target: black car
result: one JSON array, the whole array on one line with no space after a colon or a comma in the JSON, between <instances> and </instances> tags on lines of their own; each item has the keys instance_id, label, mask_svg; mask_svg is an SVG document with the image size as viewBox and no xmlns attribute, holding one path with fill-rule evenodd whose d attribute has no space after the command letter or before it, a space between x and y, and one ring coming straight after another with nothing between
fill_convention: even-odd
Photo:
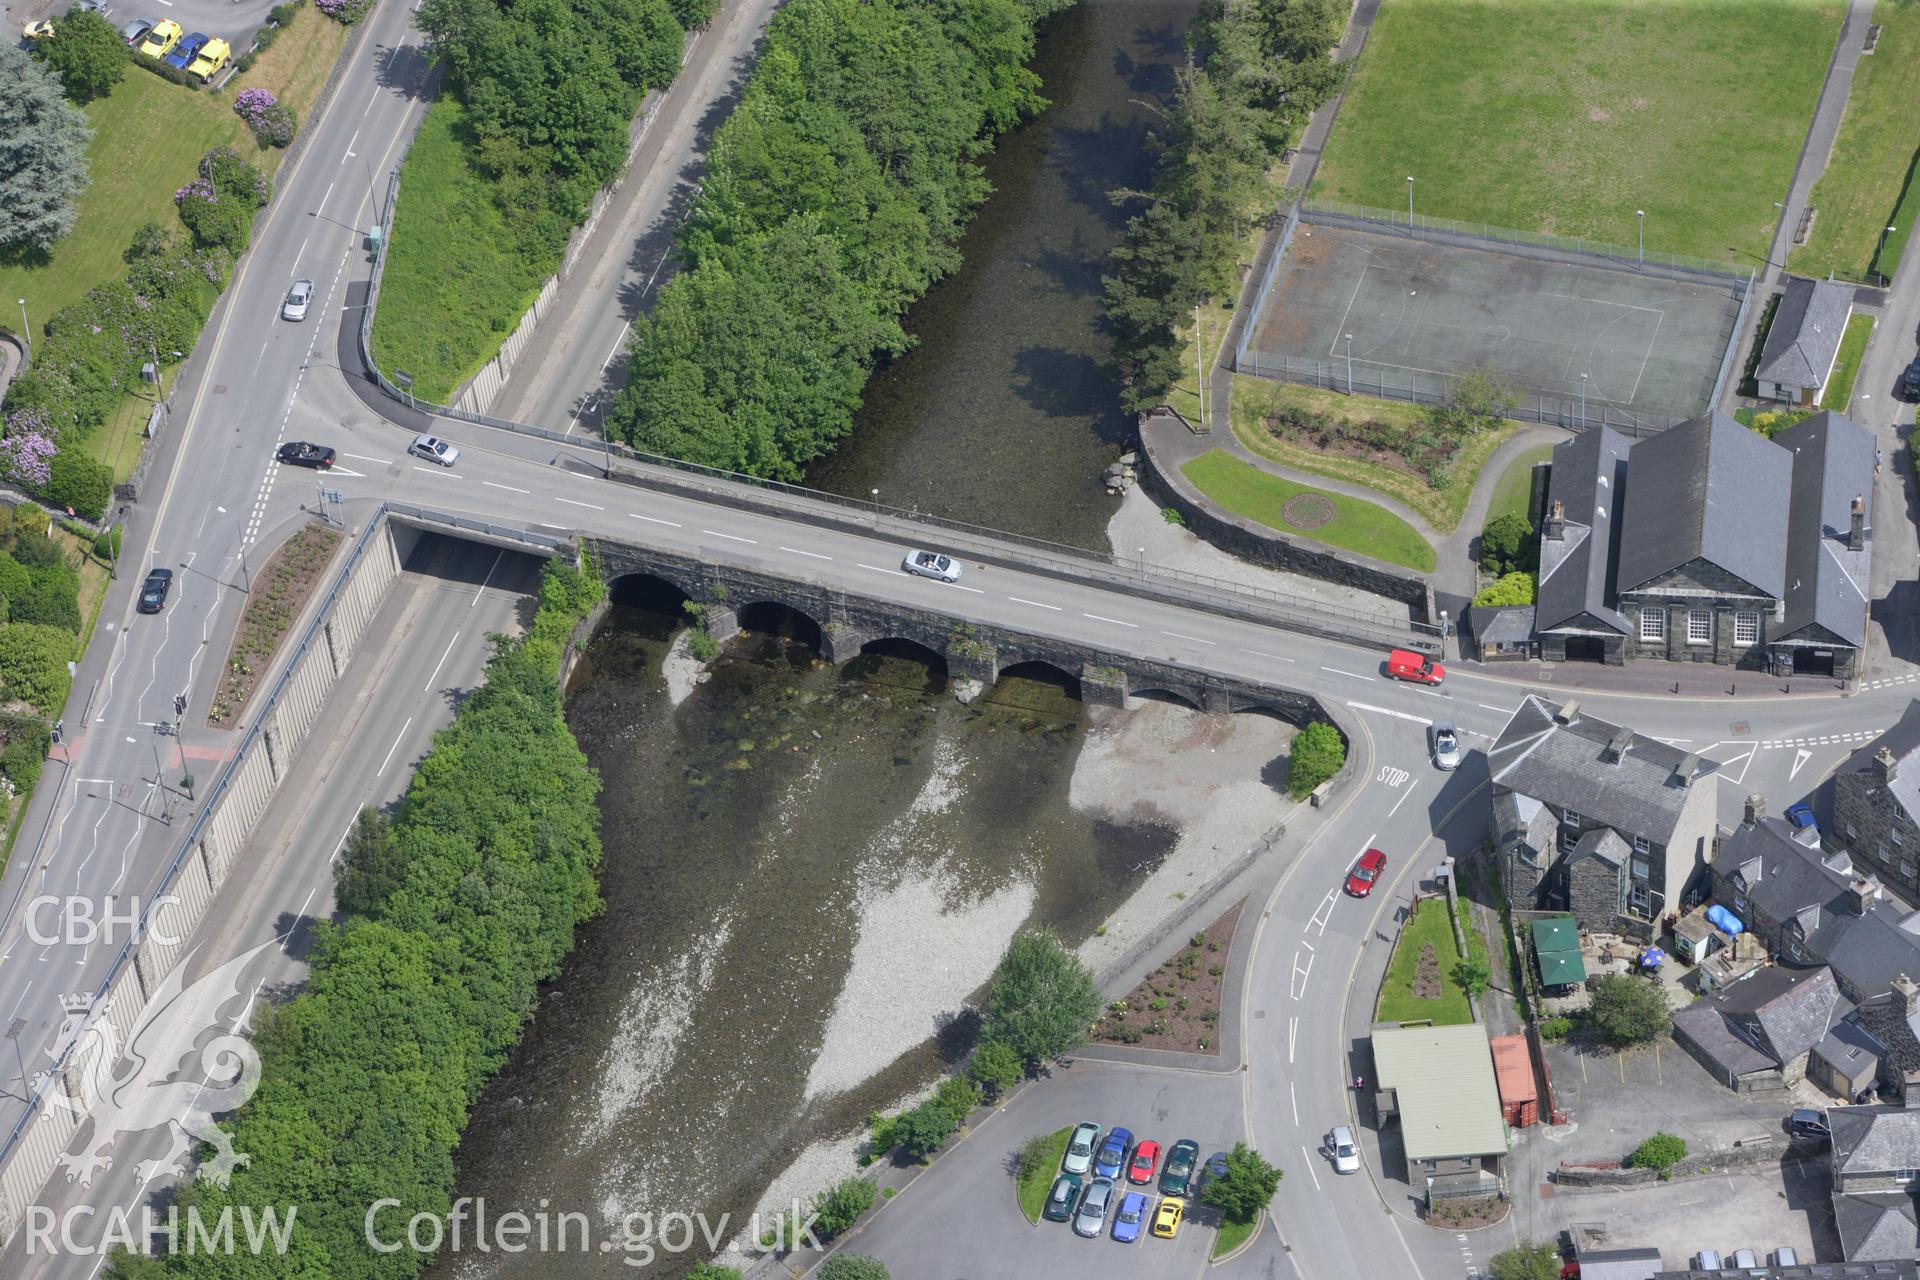
<instances>
[{"instance_id":1,"label":"black car","mask_svg":"<svg viewBox=\"0 0 1920 1280\"><path fill-rule=\"evenodd\" d=\"M1905 370L1902 380L1902 388L1903 394L1910 398L1920 399L1920 357L1916 357Z\"/></svg>"},{"instance_id":2,"label":"black car","mask_svg":"<svg viewBox=\"0 0 1920 1280\"><path fill-rule=\"evenodd\" d=\"M282 464L311 467L318 469L328 469L332 467L337 456L334 448L312 443L295 441L284 444L277 451L277 458Z\"/></svg>"},{"instance_id":3,"label":"black car","mask_svg":"<svg viewBox=\"0 0 1920 1280\"><path fill-rule=\"evenodd\" d=\"M174 575L172 569L156 568L149 573L142 585L137 606L139 613L156 614L162 610L170 590Z\"/></svg>"}]
</instances>

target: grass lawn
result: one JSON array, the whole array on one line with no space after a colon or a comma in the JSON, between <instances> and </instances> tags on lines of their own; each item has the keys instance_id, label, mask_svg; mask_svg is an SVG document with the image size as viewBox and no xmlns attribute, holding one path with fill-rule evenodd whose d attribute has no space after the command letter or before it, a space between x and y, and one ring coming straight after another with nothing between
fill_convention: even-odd
<instances>
[{"instance_id":1,"label":"grass lawn","mask_svg":"<svg viewBox=\"0 0 1920 1280\"><path fill-rule=\"evenodd\" d=\"M118 409L104 423L81 442L82 452L112 469L114 481L118 483L129 478L138 462L145 442L144 432L155 400L143 396L130 395L123 399ZM177 366L163 370L160 392L163 396L177 376Z\"/></svg>"},{"instance_id":2,"label":"grass lawn","mask_svg":"<svg viewBox=\"0 0 1920 1280\"><path fill-rule=\"evenodd\" d=\"M0 326L17 326L19 310L12 300L26 297L29 323L36 326L101 283L125 275L124 254L137 227L150 220L178 228L172 193L193 178L201 155L214 146L231 145L271 173L287 152L259 148L231 105L241 88L266 87L295 108L301 127L344 42L347 29L308 6L300 10L286 31L245 74L237 77L218 93L190 90L132 66L111 94L83 108L95 132L88 151L91 186L81 195L75 228L40 261L0 264L0 296L8 300Z\"/></svg>"},{"instance_id":3,"label":"grass lawn","mask_svg":"<svg viewBox=\"0 0 1920 1280\"><path fill-rule=\"evenodd\" d=\"M389 375L398 369L411 375L416 396L444 404L456 387L494 356L555 268L559 258L533 263L517 252L489 184L471 165L465 145L464 107L449 93L430 107L403 166L396 214L372 337L375 359Z\"/></svg>"},{"instance_id":4,"label":"grass lawn","mask_svg":"<svg viewBox=\"0 0 1920 1280\"><path fill-rule=\"evenodd\" d=\"M1020 1208L1031 1223L1038 1223L1050 1188L1060 1168L1074 1126L1065 1126L1047 1136L1030 1173L1023 1172L1017 1183L1017 1191Z\"/></svg>"},{"instance_id":5,"label":"grass lawn","mask_svg":"<svg viewBox=\"0 0 1920 1280\"><path fill-rule=\"evenodd\" d=\"M1788 188L1846 7L1837 0L1709 0L1653 5L1631 0L1544 3L1540 0L1385 0L1329 140L1314 195L1404 212L1412 174L1416 212L1635 246L1638 210L1644 210L1647 248L1754 266L1765 255L1778 215L1772 201Z\"/></svg>"},{"instance_id":6,"label":"grass lawn","mask_svg":"<svg viewBox=\"0 0 1920 1280\"><path fill-rule=\"evenodd\" d=\"M1416 910L1403 927L1381 989L1376 1020L1386 1022L1405 1022L1429 1020L1438 1026L1472 1021L1465 992L1453 981L1452 970L1460 959L1445 899L1438 898L1421 899ZM1415 997L1412 990L1423 950L1430 945L1436 957L1440 994L1436 997Z\"/></svg>"},{"instance_id":7,"label":"grass lawn","mask_svg":"<svg viewBox=\"0 0 1920 1280\"><path fill-rule=\"evenodd\" d=\"M1389 399L1345 395L1336 391L1236 374L1230 409L1233 428L1240 441L1257 454L1295 469L1363 485L1393 496L1418 513L1434 530L1445 533L1457 527L1486 459L1519 428L1511 423L1482 433L1468 442L1455 462L1453 484L1437 491L1422 478L1387 465L1345 455L1323 453L1315 449L1274 439L1261 425L1261 419L1284 407L1331 414L1345 420L1380 421L1413 435L1427 428L1427 411L1420 406Z\"/></svg>"},{"instance_id":8,"label":"grass lawn","mask_svg":"<svg viewBox=\"0 0 1920 1280\"><path fill-rule=\"evenodd\" d=\"M1263 1220L1263 1215L1251 1222L1239 1223L1223 1220L1219 1228L1211 1253L1212 1257L1219 1258L1239 1247L1256 1233Z\"/></svg>"},{"instance_id":9,"label":"grass lawn","mask_svg":"<svg viewBox=\"0 0 1920 1280\"><path fill-rule=\"evenodd\" d=\"M1920 97L1920 8L1893 0L1878 0L1871 20L1882 27L1875 53L1860 59L1852 83L1841 128L1826 166L1809 197L1818 212L1807 243L1790 250L1789 269L1813 277L1833 275L1863 281L1873 272L1892 277L1920 209L1920 183L1913 182L1917 138L1912 127L1914 104ZM1882 251L1882 234L1889 224L1898 229L1887 234Z\"/></svg>"},{"instance_id":10,"label":"grass lawn","mask_svg":"<svg viewBox=\"0 0 1920 1280\"><path fill-rule=\"evenodd\" d=\"M1230 511L1290 535L1361 553L1421 572L1431 572L1437 563L1433 548L1405 521L1378 506L1343 495L1309 488L1269 474L1221 450L1214 449L1182 466L1182 474L1201 492ZM1316 494L1333 505L1334 518L1311 530L1289 524L1282 511L1288 499L1301 494Z\"/></svg>"},{"instance_id":11,"label":"grass lawn","mask_svg":"<svg viewBox=\"0 0 1920 1280\"><path fill-rule=\"evenodd\" d=\"M1524 518L1528 515L1531 493L1531 479L1533 468L1538 464L1551 461L1552 446L1544 445L1526 451L1513 459L1496 482L1488 511L1488 522L1504 514L1515 514Z\"/></svg>"},{"instance_id":12,"label":"grass lawn","mask_svg":"<svg viewBox=\"0 0 1920 1280\"><path fill-rule=\"evenodd\" d=\"M1874 328L1874 317L1864 314L1855 314L1850 317L1825 391L1819 404L1822 408L1844 413L1847 409L1862 359Z\"/></svg>"}]
</instances>

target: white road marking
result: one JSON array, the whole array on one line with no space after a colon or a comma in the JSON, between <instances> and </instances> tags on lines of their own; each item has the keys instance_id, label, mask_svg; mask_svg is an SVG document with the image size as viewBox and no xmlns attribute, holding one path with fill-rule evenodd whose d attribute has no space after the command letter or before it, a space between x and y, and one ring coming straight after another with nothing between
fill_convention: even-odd
<instances>
[{"instance_id":1,"label":"white road marking","mask_svg":"<svg viewBox=\"0 0 1920 1280\"><path fill-rule=\"evenodd\" d=\"M1513 713L1513 709L1500 707L1490 704L1485 704L1481 703L1475 705L1481 708L1486 709L1493 710L1499 713L1510 717Z\"/></svg>"},{"instance_id":2,"label":"white road marking","mask_svg":"<svg viewBox=\"0 0 1920 1280\"><path fill-rule=\"evenodd\" d=\"M450 654L452 649L457 641L460 633L456 631L455 635L451 638L442 656L431 674L427 683L423 688L423 692L431 692L435 686L439 672Z\"/></svg>"},{"instance_id":3,"label":"white road marking","mask_svg":"<svg viewBox=\"0 0 1920 1280\"><path fill-rule=\"evenodd\" d=\"M456 480L463 478L449 472L446 468L439 466L427 467L416 464L411 468L417 472L439 475Z\"/></svg>"},{"instance_id":4,"label":"white road marking","mask_svg":"<svg viewBox=\"0 0 1920 1280\"><path fill-rule=\"evenodd\" d=\"M1293 658L1252 649L1242 648L1241 652L1255 656L1291 663L1295 661Z\"/></svg>"},{"instance_id":5,"label":"white road marking","mask_svg":"<svg viewBox=\"0 0 1920 1280\"><path fill-rule=\"evenodd\" d=\"M523 494L530 494L530 490L483 480L484 487L491 487Z\"/></svg>"},{"instance_id":6,"label":"white road marking","mask_svg":"<svg viewBox=\"0 0 1920 1280\"><path fill-rule=\"evenodd\" d=\"M1060 606L1010 596L1006 598L1012 602L1041 608L1057 612L1062 610Z\"/></svg>"},{"instance_id":7,"label":"white road marking","mask_svg":"<svg viewBox=\"0 0 1920 1280\"><path fill-rule=\"evenodd\" d=\"M1210 646L1215 645L1216 641L1204 639L1183 634L1163 630L1161 634L1186 641Z\"/></svg>"},{"instance_id":8,"label":"white road marking","mask_svg":"<svg viewBox=\"0 0 1920 1280\"><path fill-rule=\"evenodd\" d=\"M574 500L556 496L554 500L561 503L596 510L604 510L604 507L582 501Z\"/></svg>"},{"instance_id":9,"label":"white road marking","mask_svg":"<svg viewBox=\"0 0 1920 1280\"><path fill-rule=\"evenodd\" d=\"M1336 890L1329 889L1306 927L1317 928L1319 934L1324 935L1325 928L1336 900ZM1369 847L1374 837L1370 836L1368 842Z\"/></svg>"},{"instance_id":10,"label":"white road marking","mask_svg":"<svg viewBox=\"0 0 1920 1280\"><path fill-rule=\"evenodd\" d=\"M359 130L356 130L355 134L351 138L343 158L354 158L356 155L353 148L357 141Z\"/></svg>"},{"instance_id":11,"label":"white road marking","mask_svg":"<svg viewBox=\"0 0 1920 1280\"><path fill-rule=\"evenodd\" d=\"M860 562L856 562L858 567L869 570L889 574L893 574L899 571L891 567L884 568Z\"/></svg>"},{"instance_id":12,"label":"white road marking","mask_svg":"<svg viewBox=\"0 0 1920 1280\"><path fill-rule=\"evenodd\" d=\"M376 778L383 774L387 768L411 724L412 717L409 717L393 744L376 774Z\"/></svg>"},{"instance_id":13,"label":"white road marking","mask_svg":"<svg viewBox=\"0 0 1920 1280\"><path fill-rule=\"evenodd\" d=\"M679 529L682 525L674 521L642 515L637 513L629 513L630 518L663 525Z\"/></svg>"},{"instance_id":14,"label":"white road marking","mask_svg":"<svg viewBox=\"0 0 1920 1280\"><path fill-rule=\"evenodd\" d=\"M1303 1143L1301 1147L1304 1159L1303 1164L1308 1168L1310 1176L1317 1191L1321 1189L1317 1176L1317 1172L1315 1166L1316 1162ZM1296 1125L1298 1122L1298 1118L1296 1113Z\"/></svg>"},{"instance_id":15,"label":"white road marking","mask_svg":"<svg viewBox=\"0 0 1920 1280\"><path fill-rule=\"evenodd\" d=\"M393 459L385 458L372 457L364 455L356 455L349 453L342 453L338 456L354 458L383 465L390 463Z\"/></svg>"},{"instance_id":16,"label":"white road marking","mask_svg":"<svg viewBox=\"0 0 1920 1280\"><path fill-rule=\"evenodd\" d=\"M1377 677L1350 672L1335 668L1324 666L1319 667L1324 671L1370 682L1374 681Z\"/></svg>"},{"instance_id":17,"label":"white road marking","mask_svg":"<svg viewBox=\"0 0 1920 1280\"><path fill-rule=\"evenodd\" d=\"M701 529L702 534L757 546L757 540L741 536L727 534L716 531Z\"/></svg>"},{"instance_id":18,"label":"white road marking","mask_svg":"<svg viewBox=\"0 0 1920 1280\"><path fill-rule=\"evenodd\" d=\"M1350 701L1345 704L1353 709L1380 714L1394 718L1429 726L1433 723L1430 719L1413 714L1367 704L1356 703Z\"/></svg>"},{"instance_id":19,"label":"white road marking","mask_svg":"<svg viewBox=\"0 0 1920 1280\"><path fill-rule=\"evenodd\" d=\"M778 549L782 551L831 562L832 557L827 555L781 545Z\"/></svg>"},{"instance_id":20,"label":"white road marking","mask_svg":"<svg viewBox=\"0 0 1920 1280\"><path fill-rule=\"evenodd\" d=\"M1287 1041L1288 1049L1288 1060L1290 1064L1294 1062L1297 1041L1298 1025L1299 1020L1297 1016L1289 1016L1288 1023Z\"/></svg>"},{"instance_id":21,"label":"white road marking","mask_svg":"<svg viewBox=\"0 0 1920 1280\"><path fill-rule=\"evenodd\" d=\"M1289 1095L1293 1114L1294 1124L1299 1125L1299 1119L1297 1101L1297 1095L1294 1082L1290 1079L1289 1084Z\"/></svg>"},{"instance_id":22,"label":"white road marking","mask_svg":"<svg viewBox=\"0 0 1920 1280\"><path fill-rule=\"evenodd\" d=\"M1811 757L1811 753L1803 749L1796 750L1795 758L1789 774L1789 779L1791 782L1798 772Z\"/></svg>"},{"instance_id":23,"label":"white road marking","mask_svg":"<svg viewBox=\"0 0 1920 1280\"><path fill-rule=\"evenodd\" d=\"M1134 629L1138 629L1138 624L1127 622L1121 620L1083 612L1082 616L1093 620Z\"/></svg>"},{"instance_id":24,"label":"white road marking","mask_svg":"<svg viewBox=\"0 0 1920 1280\"><path fill-rule=\"evenodd\" d=\"M985 594L984 590L978 588L970 587L958 584L949 584L956 590L976 594Z\"/></svg>"}]
</instances>

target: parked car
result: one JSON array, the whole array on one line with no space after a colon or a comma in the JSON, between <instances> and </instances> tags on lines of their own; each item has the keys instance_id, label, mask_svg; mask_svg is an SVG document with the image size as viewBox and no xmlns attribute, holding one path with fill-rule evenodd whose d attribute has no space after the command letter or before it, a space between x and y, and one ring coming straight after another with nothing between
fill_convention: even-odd
<instances>
[{"instance_id":1,"label":"parked car","mask_svg":"<svg viewBox=\"0 0 1920 1280\"><path fill-rule=\"evenodd\" d=\"M1327 1134L1324 1143L1324 1148L1333 1165L1335 1171L1342 1174L1358 1172L1361 1165L1352 1130L1347 1125L1337 1125Z\"/></svg>"},{"instance_id":2,"label":"parked car","mask_svg":"<svg viewBox=\"0 0 1920 1280\"><path fill-rule=\"evenodd\" d=\"M1097 1238L1102 1232L1110 1205L1114 1184L1107 1177L1096 1177L1086 1188L1073 1222L1073 1229L1077 1234L1089 1238Z\"/></svg>"},{"instance_id":3,"label":"parked car","mask_svg":"<svg viewBox=\"0 0 1920 1280\"><path fill-rule=\"evenodd\" d=\"M51 18L28 22L23 29L23 38L30 42L34 42L51 37L55 33Z\"/></svg>"},{"instance_id":4,"label":"parked car","mask_svg":"<svg viewBox=\"0 0 1920 1280\"><path fill-rule=\"evenodd\" d=\"M958 581L962 573L962 566L950 557L926 550L912 550L903 558L902 567L905 572L950 583Z\"/></svg>"},{"instance_id":5,"label":"parked car","mask_svg":"<svg viewBox=\"0 0 1920 1280\"><path fill-rule=\"evenodd\" d=\"M1168 1151L1159 1180L1159 1189L1162 1195L1180 1197L1188 1194L1199 1151L1197 1142L1190 1139L1183 1139L1176 1142Z\"/></svg>"},{"instance_id":6,"label":"parked car","mask_svg":"<svg viewBox=\"0 0 1920 1280\"><path fill-rule=\"evenodd\" d=\"M1146 1185L1152 1182L1161 1153L1160 1144L1155 1140L1142 1140L1135 1148L1127 1170L1128 1180L1136 1185Z\"/></svg>"},{"instance_id":7,"label":"parked car","mask_svg":"<svg viewBox=\"0 0 1920 1280\"><path fill-rule=\"evenodd\" d=\"M1345 882L1345 893L1358 898L1366 898L1386 865L1386 855L1378 849L1369 848L1356 861Z\"/></svg>"},{"instance_id":8,"label":"parked car","mask_svg":"<svg viewBox=\"0 0 1920 1280\"><path fill-rule=\"evenodd\" d=\"M1119 1178L1133 1141L1131 1131L1123 1127L1115 1127L1108 1130L1095 1156L1093 1170L1098 1178Z\"/></svg>"},{"instance_id":9,"label":"parked car","mask_svg":"<svg viewBox=\"0 0 1920 1280\"><path fill-rule=\"evenodd\" d=\"M185 70L211 38L204 33L195 32L179 42L162 59L165 64L180 70Z\"/></svg>"},{"instance_id":10,"label":"parked car","mask_svg":"<svg viewBox=\"0 0 1920 1280\"><path fill-rule=\"evenodd\" d=\"M1920 399L1920 356L1918 356L1907 366L1902 378L1902 392L1906 397Z\"/></svg>"},{"instance_id":11,"label":"parked car","mask_svg":"<svg viewBox=\"0 0 1920 1280\"><path fill-rule=\"evenodd\" d=\"M1176 1198L1163 1198L1155 1211L1151 1229L1153 1236L1170 1240L1176 1237L1184 1215L1184 1202Z\"/></svg>"},{"instance_id":12,"label":"parked car","mask_svg":"<svg viewBox=\"0 0 1920 1280\"><path fill-rule=\"evenodd\" d=\"M1072 1132L1062 1165L1062 1170L1068 1174L1086 1175L1090 1169L1095 1148L1099 1140L1100 1130L1098 1125L1090 1122L1080 1122Z\"/></svg>"},{"instance_id":13,"label":"parked car","mask_svg":"<svg viewBox=\"0 0 1920 1280\"><path fill-rule=\"evenodd\" d=\"M1715 1249L1702 1249L1697 1252L1694 1259L1694 1269L1701 1271L1718 1271L1722 1269L1722 1262L1721 1257Z\"/></svg>"},{"instance_id":14,"label":"parked car","mask_svg":"<svg viewBox=\"0 0 1920 1280\"><path fill-rule=\"evenodd\" d=\"M1043 1215L1048 1221L1067 1222L1074 1216L1075 1208L1081 1192L1083 1181L1081 1177L1070 1173L1062 1173L1056 1177L1043 1209Z\"/></svg>"},{"instance_id":15,"label":"parked car","mask_svg":"<svg viewBox=\"0 0 1920 1280\"><path fill-rule=\"evenodd\" d=\"M408 448L408 454L434 462L446 467L452 467L459 456L459 449L450 443L430 435L422 434L416 436Z\"/></svg>"},{"instance_id":16,"label":"parked car","mask_svg":"<svg viewBox=\"0 0 1920 1280\"><path fill-rule=\"evenodd\" d=\"M313 280L308 279L299 279L294 282L284 300L281 312L282 319L292 321L301 321L306 317L315 288Z\"/></svg>"},{"instance_id":17,"label":"parked car","mask_svg":"<svg viewBox=\"0 0 1920 1280\"><path fill-rule=\"evenodd\" d=\"M1128 1192L1123 1196L1111 1234L1115 1241L1123 1243L1137 1243L1147 1211L1147 1197L1140 1192Z\"/></svg>"},{"instance_id":18,"label":"parked car","mask_svg":"<svg viewBox=\"0 0 1920 1280\"><path fill-rule=\"evenodd\" d=\"M1729 1264L1736 1269L1756 1268L1759 1264L1755 1253L1752 1249L1742 1248L1734 1250Z\"/></svg>"},{"instance_id":19,"label":"parked car","mask_svg":"<svg viewBox=\"0 0 1920 1280\"><path fill-rule=\"evenodd\" d=\"M1422 655L1408 650L1395 649L1390 652L1386 666L1386 673L1391 678L1434 686L1441 685L1445 676L1445 670L1441 665Z\"/></svg>"},{"instance_id":20,"label":"parked car","mask_svg":"<svg viewBox=\"0 0 1920 1280\"><path fill-rule=\"evenodd\" d=\"M1459 767L1461 756L1458 733L1454 725L1448 721L1435 721L1430 729L1432 755L1436 767L1444 771L1452 771Z\"/></svg>"},{"instance_id":21,"label":"parked car","mask_svg":"<svg viewBox=\"0 0 1920 1280\"><path fill-rule=\"evenodd\" d=\"M1797 1252L1791 1247L1783 1246L1774 1250L1771 1256L1772 1265L1781 1267L1798 1265Z\"/></svg>"},{"instance_id":22,"label":"parked car","mask_svg":"<svg viewBox=\"0 0 1920 1280\"><path fill-rule=\"evenodd\" d=\"M127 45L134 47L138 47L155 25L150 21L145 19L134 19L123 26L121 34Z\"/></svg>"},{"instance_id":23,"label":"parked car","mask_svg":"<svg viewBox=\"0 0 1920 1280\"><path fill-rule=\"evenodd\" d=\"M277 451L276 458L283 464L309 467L317 469L329 469L333 466L337 456L334 448L313 443L296 441L283 444Z\"/></svg>"},{"instance_id":24,"label":"parked car","mask_svg":"<svg viewBox=\"0 0 1920 1280\"><path fill-rule=\"evenodd\" d=\"M137 52L148 57L160 58L169 52L181 38L183 29L179 23L171 19L164 19L153 26L137 48Z\"/></svg>"},{"instance_id":25,"label":"parked car","mask_svg":"<svg viewBox=\"0 0 1920 1280\"><path fill-rule=\"evenodd\" d=\"M1830 1137L1830 1129L1822 1112L1811 1108L1800 1108L1792 1111L1788 1119L1788 1131L1793 1137Z\"/></svg>"},{"instance_id":26,"label":"parked car","mask_svg":"<svg viewBox=\"0 0 1920 1280\"><path fill-rule=\"evenodd\" d=\"M1819 828L1816 816L1810 802L1803 801L1788 806L1785 812L1786 819L1795 831L1811 831L1818 835Z\"/></svg>"},{"instance_id":27,"label":"parked car","mask_svg":"<svg viewBox=\"0 0 1920 1280\"><path fill-rule=\"evenodd\" d=\"M143 583L138 600L137 608L140 613L157 614L162 610L169 594L174 575L172 569L156 568L150 571Z\"/></svg>"},{"instance_id":28,"label":"parked car","mask_svg":"<svg viewBox=\"0 0 1920 1280\"><path fill-rule=\"evenodd\" d=\"M231 47L226 40L216 37L209 40L196 54L186 69L189 76L194 77L207 84L231 59Z\"/></svg>"},{"instance_id":29,"label":"parked car","mask_svg":"<svg viewBox=\"0 0 1920 1280\"><path fill-rule=\"evenodd\" d=\"M1215 1152L1208 1157L1198 1176L1195 1186L1196 1191L1203 1190L1207 1183L1225 1175L1227 1171L1227 1158L1225 1152Z\"/></svg>"}]
</instances>

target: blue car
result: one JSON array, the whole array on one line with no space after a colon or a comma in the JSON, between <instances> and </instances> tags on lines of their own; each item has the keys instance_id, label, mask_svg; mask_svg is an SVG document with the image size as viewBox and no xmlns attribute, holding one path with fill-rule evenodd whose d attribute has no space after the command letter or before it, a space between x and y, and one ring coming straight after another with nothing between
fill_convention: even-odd
<instances>
[{"instance_id":1,"label":"blue car","mask_svg":"<svg viewBox=\"0 0 1920 1280\"><path fill-rule=\"evenodd\" d=\"M184 71L207 43L210 37L203 33L193 33L177 44L173 50L164 57L163 61L168 65Z\"/></svg>"},{"instance_id":2,"label":"blue car","mask_svg":"<svg viewBox=\"0 0 1920 1280\"><path fill-rule=\"evenodd\" d=\"M1118 1178L1126 1161L1133 1139L1131 1131L1123 1127L1116 1127L1109 1130L1097 1152L1094 1163L1094 1172L1097 1177Z\"/></svg>"},{"instance_id":3,"label":"blue car","mask_svg":"<svg viewBox=\"0 0 1920 1280\"><path fill-rule=\"evenodd\" d=\"M1789 806L1785 812L1786 819L1795 831L1811 830L1817 834L1819 830L1818 823L1811 804L1803 801Z\"/></svg>"},{"instance_id":4,"label":"blue car","mask_svg":"<svg viewBox=\"0 0 1920 1280\"><path fill-rule=\"evenodd\" d=\"M1147 1198L1143 1193L1129 1192L1123 1198L1112 1231L1112 1239L1122 1243L1132 1243L1138 1240L1147 1211Z\"/></svg>"}]
</instances>

